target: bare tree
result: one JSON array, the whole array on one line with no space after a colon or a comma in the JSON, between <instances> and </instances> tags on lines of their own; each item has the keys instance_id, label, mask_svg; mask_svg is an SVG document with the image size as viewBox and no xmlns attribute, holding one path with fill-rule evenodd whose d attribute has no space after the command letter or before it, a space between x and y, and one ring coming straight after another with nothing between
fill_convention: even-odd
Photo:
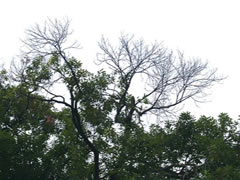
<instances>
[{"instance_id":1,"label":"bare tree","mask_svg":"<svg viewBox=\"0 0 240 180\"><path fill-rule=\"evenodd\" d=\"M156 42L148 46L143 40L135 40L134 36L122 35L119 39L119 46L115 47L104 37L99 43L99 46L102 52L98 54L98 61L101 63L105 63L110 67L117 78L115 84L117 85L112 90L113 94L115 94L117 107L115 118L117 123L122 117L126 123L135 116L139 117L139 118L146 114L153 113L158 116L165 114L174 113L174 108L191 98L196 103L204 100L202 99L206 94L206 90L211 87L214 83L222 80L224 78L216 76L216 69L209 69L208 64L203 62L197 58L186 60L183 54L179 51L177 52L177 56L159 43ZM143 91L142 96L137 97L130 90L134 80L141 76L141 81L145 83L145 89L137 91ZM129 97L132 100L128 102Z\"/></svg>"},{"instance_id":2,"label":"bare tree","mask_svg":"<svg viewBox=\"0 0 240 180\"><path fill-rule=\"evenodd\" d=\"M38 25L40 24L36 24L31 28L30 28L25 31L26 37L27 38L22 41L25 45L26 50L23 52L26 54L33 55L31 56L48 55L52 55L53 52L64 53L66 52L66 50L77 48L77 49L80 48L80 44L76 41L73 42L69 44L67 41L72 32L69 28L70 24L70 20L66 19L62 21L60 21L56 19L55 20L47 19L49 20L45 21L44 26Z\"/></svg>"}]
</instances>

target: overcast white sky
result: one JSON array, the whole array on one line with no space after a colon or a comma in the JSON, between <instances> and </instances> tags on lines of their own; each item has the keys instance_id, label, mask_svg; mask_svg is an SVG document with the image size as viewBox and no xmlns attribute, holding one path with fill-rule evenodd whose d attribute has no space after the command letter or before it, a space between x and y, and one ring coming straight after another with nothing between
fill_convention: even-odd
<instances>
[{"instance_id":1,"label":"overcast white sky","mask_svg":"<svg viewBox=\"0 0 240 180\"><path fill-rule=\"evenodd\" d=\"M197 107L190 105L186 105L184 110L191 111L194 115L198 116L202 114L216 117L219 113L224 112L229 113L232 118L237 119L240 114L239 104L240 96L240 87L239 82L240 72L239 68L240 62L240 0L87 0L20 0L1 0L0 3L0 63L4 62L8 62L19 53L21 43L19 38L24 38L24 30L37 22L40 23L47 18L60 18L69 17L72 21L72 27L74 30L74 38L80 41L83 49L76 55L80 57L86 67L92 67L97 51L97 42L103 34L111 39L117 38L121 32L130 33L134 33L137 37L141 37L150 42L156 40L160 42L164 42L164 45L175 50L178 49L184 51L187 56L194 57L199 57L209 62L212 67L218 68L220 74L228 75L228 77L223 84L215 86L212 90L212 94L207 98L209 102L201 104Z\"/></svg>"}]
</instances>

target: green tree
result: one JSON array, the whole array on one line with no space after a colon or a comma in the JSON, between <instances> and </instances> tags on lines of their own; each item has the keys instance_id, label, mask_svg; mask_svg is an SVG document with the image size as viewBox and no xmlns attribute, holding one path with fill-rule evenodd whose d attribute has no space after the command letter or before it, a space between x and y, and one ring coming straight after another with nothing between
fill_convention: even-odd
<instances>
[{"instance_id":1,"label":"green tree","mask_svg":"<svg viewBox=\"0 0 240 180\"><path fill-rule=\"evenodd\" d=\"M35 95L30 98L26 96L29 92L20 86L9 85L5 69L2 73L2 85L0 91L0 179L82 179L90 177L93 172L89 170L90 165L86 163L88 158L89 151L84 143L82 142L76 137L74 128L71 119L71 114L69 109L64 109L59 112L48 102L41 101L42 96Z\"/></svg>"},{"instance_id":2,"label":"green tree","mask_svg":"<svg viewBox=\"0 0 240 180\"><path fill-rule=\"evenodd\" d=\"M72 132L65 131L57 137L58 142L51 151L53 156L58 156L58 151L66 151L66 158L72 163L67 170L79 167L68 152L72 152L74 157L83 152L82 162L86 164L86 173L89 174L88 179L99 179L104 177L109 179L124 178L158 178L158 173L174 174L178 177L175 172L166 172L170 169L166 167L161 168L161 173L155 168L155 172L150 171L147 173L145 164L139 161L141 157L147 161L147 157L142 155L146 148L150 151L155 145L152 141L149 145L140 143L151 141L151 136L141 127L145 117L151 115L160 116L164 114L173 112L173 108L189 99L197 101L203 96L206 89L222 79L216 76L216 70L209 69L207 63L202 63L199 59L187 60L180 51L177 56L159 44L148 45L142 40L136 40L132 37L121 35L119 46L115 47L103 38L99 45L102 52L98 54L98 61L107 64L113 72L109 74L102 70L94 74L82 68L82 64L76 58L69 56L70 49L79 47L75 42L67 47L67 39L70 34L68 20L61 22L57 20L53 21L49 20L44 27L37 25L26 31L27 38L24 42L27 50L20 63L14 65L12 77L18 85L27 99L54 104L62 104L65 108L64 112L71 114ZM132 88L134 81L140 76L146 84L144 92L139 95L134 94ZM72 150L61 146L68 138L68 133L76 133L78 142ZM167 158L163 155L151 161L155 162ZM66 119L63 124L68 127L70 122ZM136 147L143 147L143 152L137 151ZM141 171L145 169L146 176L141 176ZM183 135L181 142L189 138ZM173 135L162 137L171 139ZM60 160L56 159L56 162L47 162L54 164ZM59 87L66 91L58 91ZM173 159L177 154L173 152Z\"/></svg>"},{"instance_id":3,"label":"green tree","mask_svg":"<svg viewBox=\"0 0 240 180\"><path fill-rule=\"evenodd\" d=\"M148 135L148 140L142 146L141 150L146 149L142 153L141 159L137 159L141 162L145 158L145 165L141 168L143 173L142 177L149 173L149 175L157 175L156 179L239 179L239 169L240 165L239 160L239 142L240 144L238 124L235 120L234 122L227 114L220 114L217 120L211 117L207 117L203 116L197 120L188 113L182 113L179 118L175 123L166 123L165 127L152 126L149 134ZM140 165L142 163L136 163Z\"/></svg>"},{"instance_id":4,"label":"green tree","mask_svg":"<svg viewBox=\"0 0 240 180\"><path fill-rule=\"evenodd\" d=\"M33 101L23 96L22 95L17 87L8 85L1 88L0 91L0 179L40 179L42 172L42 164L41 162L48 145L47 141L52 132L48 131L44 126L45 120L46 115L52 114L51 108L51 104L48 104L41 101Z\"/></svg>"},{"instance_id":5,"label":"green tree","mask_svg":"<svg viewBox=\"0 0 240 180\"><path fill-rule=\"evenodd\" d=\"M102 77L91 76L91 81L84 82L87 89L93 89L87 94L86 100L81 102L84 109L80 113L83 123L85 123L86 133L94 140L94 145L101 153L101 170L105 171L100 173L103 179L108 179L227 179L238 179L240 175L239 173L240 165L239 157L240 139L239 123L233 120L226 114L221 113L217 119L210 117L202 116L197 120L189 113L182 113L179 117L177 121L166 121L164 126L152 125L147 132L140 124L132 123L130 127L121 126L118 128L112 128L113 124L108 113L113 107L114 99L104 101L102 97L98 96L99 92L94 92L96 84L96 78ZM80 135L76 136L76 128L74 123L72 123L73 118L72 109L67 107L59 111L53 108L53 104L44 97L34 94L26 90L26 84L22 84L15 86L8 83L7 71L2 70L0 78L1 79L0 100L0 173L0 179L93 179L93 175L95 171L95 166L91 150ZM107 108L106 115L102 114L105 110L91 107L91 103L96 101L95 97L99 98L99 101L106 103L101 108ZM95 121L96 118L102 118L100 122ZM95 122L97 124L96 129L92 129ZM50 118L54 118L53 122L47 120ZM105 120L109 117L109 121Z\"/></svg>"}]
</instances>

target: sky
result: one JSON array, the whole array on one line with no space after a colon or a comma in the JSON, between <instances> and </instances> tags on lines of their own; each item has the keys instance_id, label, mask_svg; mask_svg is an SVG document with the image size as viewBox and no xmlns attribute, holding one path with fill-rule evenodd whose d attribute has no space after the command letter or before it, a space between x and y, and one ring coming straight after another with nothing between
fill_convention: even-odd
<instances>
[{"instance_id":1,"label":"sky","mask_svg":"<svg viewBox=\"0 0 240 180\"><path fill-rule=\"evenodd\" d=\"M186 57L196 57L200 58L204 61L208 61L210 66L217 69L220 75L229 76L222 83L214 86L211 90L211 94L206 98L206 102L196 106L192 103L188 103L184 106L183 111L189 111L196 116L204 115L217 117L219 113L224 112L228 113L232 118L237 119L240 112L238 101L240 100L240 88L239 81L240 73L239 69L240 61L240 2L237 0L100 0L41 0L6 0L8 1L1 0L0 3L0 64L5 63L9 63L14 57L16 60L22 46L20 39L24 39L24 31L36 23L41 23L48 18L56 18L60 19L68 17L71 21L71 27L74 31L73 38L77 40L81 43L82 49L73 54L81 60L86 68L94 72L94 62L98 48L97 43L103 35L111 39L117 39L121 33L128 33L133 34L138 38L142 38L149 42L157 41L163 43L167 47L174 50L180 50L184 52Z\"/></svg>"}]
</instances>

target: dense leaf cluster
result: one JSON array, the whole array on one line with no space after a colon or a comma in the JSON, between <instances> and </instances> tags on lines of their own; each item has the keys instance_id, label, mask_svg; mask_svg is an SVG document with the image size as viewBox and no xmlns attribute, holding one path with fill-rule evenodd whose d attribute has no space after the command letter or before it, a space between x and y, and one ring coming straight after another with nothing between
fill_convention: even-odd
<instances>
[{"instance_id":1,"label":"dense leaf cluster","mask_svg":"<svg viewBox=\"0 0 240 180\"><path fill-rule=\"evenodd\" d=\"M239 159L240 153L240 139L238 127L238 123L229 118L227 114L220 114L218 119L203 116L197 120L188 113L182 113L178 119L179 120L166 122L164 126L152 125L148 132L143 128L136 126L127 132L120 128L117 132L108 125L107 120L104 124L104 115L100 122L94 122L98 125L96 129L88 130L90 134L98 133L94 139L94 143L101 153L101 174L104 179L238 179L240 170L240 163ZM57 112L51 104L35 99L28 99L20 87L6 86L0 89L0 147L0 179L93 179L92 175L94 171L93 156L82 139L76 136L76 132L71 119L71 112L68 108ZM98 109L86 109L83 113L83 117L88 118L90 122L94 120L95 113L99 114ZM46 115L52 116L57 122L53 125L46 124Z\"/></svg>"}]
</instances>

